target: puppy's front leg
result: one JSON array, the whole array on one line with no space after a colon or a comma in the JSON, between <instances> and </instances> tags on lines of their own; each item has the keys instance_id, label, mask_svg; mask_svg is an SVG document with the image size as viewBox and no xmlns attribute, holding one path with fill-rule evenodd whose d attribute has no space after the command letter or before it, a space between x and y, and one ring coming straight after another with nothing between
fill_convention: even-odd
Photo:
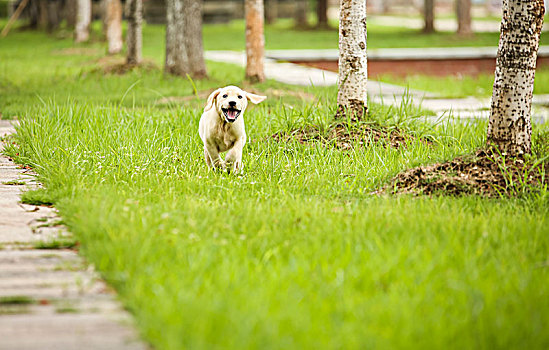
<instances>
[{"instance_id":1,"label":"puppy's front leg","mask_svg":"<svg viewBox=\"0 0 549 350\"><path fill-rule=\"evenodd\" d=\"M228 152L226 158L226 163L232 166L232 171L237 175L242 169L242 151L246 140L242 138L237 140L234 144L232 148Z\"/></svg>"},{"instance_id":2,"label":"puppy's front leg","mask_svg":"<svg viewBox=\"0 0 549 350\"><path fill-rule=\"evenodd\" d=\"M218 151L216 146L211 144L206 144L205 147L205 156L208 166L215 168L219 168L223 169L225 168L225 164L223 160L221 158Z\"/></svg>"}]
</instances>

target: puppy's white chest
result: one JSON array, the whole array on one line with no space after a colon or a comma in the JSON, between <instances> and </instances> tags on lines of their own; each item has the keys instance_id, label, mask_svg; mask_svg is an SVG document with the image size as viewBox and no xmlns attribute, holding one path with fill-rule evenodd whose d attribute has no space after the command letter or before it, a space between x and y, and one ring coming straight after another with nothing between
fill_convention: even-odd
<instances>
[{"instance_id":1,"label":"puppy's white chest","mask_svg":"<svg viewBox=\"0 0 549 350\"><path fill-rule=\"evenodd\" d=\"M224 152L232 148L237 139L236 135L235 135L231 132L219 132L214 135L213 140L219 152Z\"/></svg>"}]
</instances>

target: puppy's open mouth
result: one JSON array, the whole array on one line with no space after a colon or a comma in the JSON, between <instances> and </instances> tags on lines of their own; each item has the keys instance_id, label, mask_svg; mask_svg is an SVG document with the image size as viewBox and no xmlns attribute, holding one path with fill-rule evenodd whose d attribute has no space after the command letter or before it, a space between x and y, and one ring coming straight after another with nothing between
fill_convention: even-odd
<instances>
[{"instance_id":1,"label":"puppy's open mouth","mask_svg":"<svg viewBox=\"0 0 549 350\"><path fill-rule=\"evenodd\" d=\"M229 107L231 108L222 108L222 111L228 122L234 122L237 118L240 115L241 111L235 108Z\"/></svg>"}]
</instances>

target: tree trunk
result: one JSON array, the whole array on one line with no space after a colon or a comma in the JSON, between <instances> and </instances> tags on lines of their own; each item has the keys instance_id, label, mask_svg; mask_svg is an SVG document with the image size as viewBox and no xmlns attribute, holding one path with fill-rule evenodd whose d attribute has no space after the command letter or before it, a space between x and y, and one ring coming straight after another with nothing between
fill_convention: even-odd
<instances>
[{"instance_id":1,"label":"tree trunk","mask_svg":"<svg viewBox=\"0 0 549 350\"><path fill-rule=\"evenodd\" d=\"M266 4L265 13L265 17L266 23L270 24L274 24L275 23L278 16L278 0L265 0L265 6Z\"/></svg>"},{"instance_id":2,"label":"tree trunk","mask_svg":"<svg viewBox=\"0 0 549 350\"><path fill-rule=\"evenodd\" d=\"M116 54L121 52L123 46L122 33L122 5L120 0L103 0L103 11L105 32L107 40L108 46L108 54L111 55Z\"/></svg>"},{"instance_id":3,"label":"tree trunk","mask_svg":"<svg viewBox=\"0 0 549 350\"><path fill-rule=\"evenodd\" d=\"M322 28L328 28L328 0L317 0L317 18L318 20L317 27Z\"/></svg>"},{"instance_id":4,"label":"tree trunk","mask_svg":"<svg viewBox=\"0 0 549 350\"><path fill-rule=\"evenodd\" d=\"M202 31L202 0L186 0L184 9L185 25L184 34L185 32L185 43L190 69L190 75L194 78L203 78L207 76L206 65L205 65L203 44Z\"/></svg>"},{"instance_id":5,"label":"tree trunk","mask_svg":"<svg viewBox=\"0 0 549 350\"><path fill-rule=\"evenodd\" d=\"M308 10L308 0L296 0L295 2L296 6L295 15L295 27L303 29L308 27L308 22L307 18Z\"/></svg>"},{"instance_id":6,"label":"tree trunk","mask_svg":"<svg viewBox=\"0 0 549 350\"><path fill-rule=\"evenodd\" d=\"M340 0L339 51L339 60L338 95L337 100L338 106L337 117L347 116L356 121L361 119L367 112L367 62L366 45L367 41L366 20L366 5L364 0Z\"/></svg>"},{"instance_id":7,"label":"tree trunk","mask_svg":"<svg viewBox=\"0 0 549 350\"><path fill-rule=\"evenodd\" d=\"M432 33L435 31L434 24L434 0L424 0L424 5L423 9L424 15L424 24L423 33Z\"/></svg>"},{"instance_id":8,"label":"tree trunk","mask_svg":"<svg viewBox=\"0 0 549 350\"><path fill-rule=\"evenodd\" d=\"M487 137L487 145L497 147L501 152L514 156L531 152L531 122L530 113L538 48L545 10L543 0L503 0L503 14L496 66L494 83Z\"/></svg>"},{"instance_id":9,"label":"tree trunk","mask_svg":"<svg viewBox=\"0 0 549 350\"><path fill-rule=\"evenodd\" d=\"M67 27L72 28L74 28L76 23L77 9L76 2L73 0L67 0L65 1L64 10L64 16L66 21Z\"/></svg>"},{"instance_id":10,"label":"tree trunk","mask_svg":"<svg viewBox=\"0 0 549 350\"><path fill-rule=\"evenodd\" d=\"M126 4L127 20L127 25L128 25L126 37L127 53L126 63L129 65L137 65L141 63L142 59L142 29L143 13L142 0L127 0Z\"/></svg>"},{"instance_id":11,"label":"tree trunk","mask_svg":"<svg viewBox=\"0 0 549 350\"><path fill-rule=\"evenodd\" d=\"M41 29L45 29L47 28L48 18L48 0L39 0L38 3L38 27Z\"/></svg>"},{"instance_id":12,"label":"tree trunk","mask_svg":"<svg viewBox=\"0 0 549 350\"><path fill-rule=\"evenodd\" d=\"M166 73L174 75L184 76L190 72L190 65L186 47L185 38L186 20L184 10L184 0L166 0L167 9L166 40L166 48L165 71Z\"/></svg>"},{"instance_id":13,"label":"tree trunk","mask_svg":"<svg viewBox=\"0 0 549 350\"><path fill-rule=\"evenodd\" d=\"M76 0L76 13L75 36L75 42L78 43L84 42L88 40L90 35L91 13L91 0Z\"/></svg>"},{"instance_id":14,"label":"tree trunk","mask_svg":"<svg viewBox=\"0 0 549 350\"><path fill-rule=\"evenodd\" d=\"M48 2L47 15L47 30L50 32L55 30L58 28L61 21L62 4L62 0L51 0Z\"/></svg>"},{"instance_id":15,"label":"tree trunk","mask_svg":"<svg viewBox=\"0 0 549 350\"><path fill-rule=\"evenodd\" d=\"M471 20L471 0L456 0L456 10L458 25L457 34L461 36L469 36L473 34Z\"/></svg>"},{"instance_id":16,"label":"tree trunk","mask_svg":"<svg viewBox=\"0 0 549 350\"><path fill-rule=\"evenodd\" d=\"M263 0L245 0L246 33L246 79L252 82L261 82L265 80L264 67L264 44L263 21L264 15Z\"/></svg>"}]
</instances>

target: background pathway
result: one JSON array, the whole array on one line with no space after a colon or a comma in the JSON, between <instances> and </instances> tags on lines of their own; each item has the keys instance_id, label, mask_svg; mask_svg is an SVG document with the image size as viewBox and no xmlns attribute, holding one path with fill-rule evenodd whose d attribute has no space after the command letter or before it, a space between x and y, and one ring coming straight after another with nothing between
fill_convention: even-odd
<instances>
[{"instance_id":1,"label":"background pathway","mask_svg":"<svg viewBox=\"0 0 549 350\"><path fill-rule=\"evenodd\" d=\"M35 249L38 245L53 246L63 239L70 239L70 235L59 222L55 209L19 204L21 190L39 186L26 169L21 169L1 153L5 143L0 142L0 350L48 349L57 350L130 350L147 349L146 345L139 340L129 314L121 308L113 291L101 280L91 265L87 264L74 250L60 249ZM9 121L0 120L0 138L15 131Z\"/></svg>"},{"instance_id":2,"label":"background pathway","mask_svg":"<svg viewBox=\"0 0 549 350\"><path fill-rule=\"evenodd\" d=\"M385 83L369 79L367 87L369 99L374 102L389 105L400 106L404 99L410 99L417 106L433 112L434 116L427 116L428 119L439 121L451 117L467 121L488 118L490 107L490 97L443 98L433 93L419 90L409 90L404 87ZM338 50L326 49L322 50L275 50L266 52L265 67L266 78L289 84L307 86L329 86L337 84L338 73L287 62L291 60L324 59L329 60L338 58ZM498 48L465 48L437 49L378 49L369 51L369 56L388 57L394 58L405 57L433 57L438 59L456 57L462 58L469 57L495 57ZM245 52L233 51L206 51L205 57L209 60L245 66ZM532 121L538 123L542 123L549 120L549 95L534 95ZM540 55L549 55L549 46L542 46L539 51Z\"/></svg>"}]
</instances>

